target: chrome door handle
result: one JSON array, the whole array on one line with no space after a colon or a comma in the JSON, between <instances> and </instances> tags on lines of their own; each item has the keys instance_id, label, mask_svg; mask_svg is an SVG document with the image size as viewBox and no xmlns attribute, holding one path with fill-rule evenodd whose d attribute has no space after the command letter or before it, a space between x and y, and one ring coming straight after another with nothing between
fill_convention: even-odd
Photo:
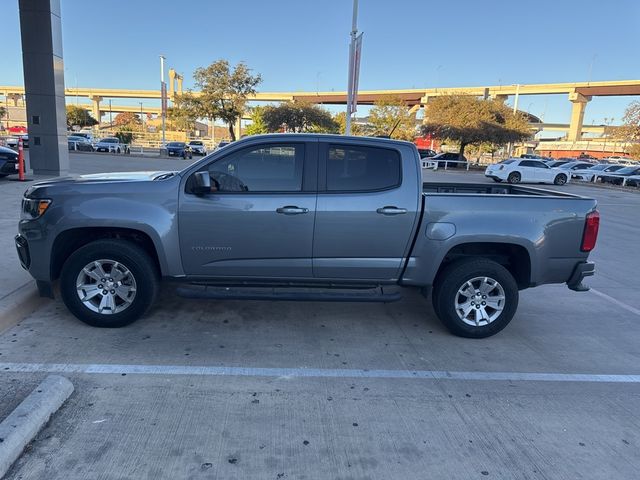
<instances>
[{"instance_id":1,"label":"chrome door handle","mask_svg":"<svg viewBox=\"0 0 640 480\"><path fill-rule=\"evenodd\" d=\"M276 212L280 214L291 215L304 214L309 212L308 208L302 208L295 206L285 206L276 209Z\"/></svg>"},{"instance_id":2,"label":"chrome door handle","mask_svg":"<svg viewBox=\"0 0 640 480\"><path fill-rule=\"evenodd\" d=\"M407 209L403 208L399 208L394 206L386 206L384 207L379 208L375 211L379 214L386 215L388 216L391 215L407 214Z\"/></svg>"}]
</instances>

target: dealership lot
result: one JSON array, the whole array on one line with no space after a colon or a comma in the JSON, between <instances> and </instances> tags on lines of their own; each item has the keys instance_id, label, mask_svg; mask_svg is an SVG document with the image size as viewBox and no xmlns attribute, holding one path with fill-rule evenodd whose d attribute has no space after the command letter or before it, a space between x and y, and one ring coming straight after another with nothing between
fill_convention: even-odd
<instances>
[{"instance_id":1,"label":"dealership lot","mask_svg":"<svg viewBox=\"0 0 640 480\"><path fill-rule=\"evenodd\" d=\"M174 295L171 286L165 286L161 299L146 318L122 330L99 330L84 325L71 316L57 299L0 336L0 411L2 418L49 372L62 373L72 380L77 390L9 473L10 479L55 478L318 478L636 478L640 465L640 308L638 304L640 257L637 253L639 193L576 184L553 188L598 198L602 221L599 244L591 258L597 263L597 275L587 280L594 289L588 293L575 293L562 286L547 286L522 292L519 310L511 324L495 337L475 341L453 337L438 323L428 301L413 291L394 304L227 302L183 300ZM77 154L72 156L72 171L89 174L100 170L171 169L185 162ZM488 181L479 173L426 172L426 181ZM16 216L22 184L0 182L0 188L15 189ZM0 241L7 247L16 225L6 223ZM17 262L12 250L2 262Z\"/></svg>"}]
</instances>

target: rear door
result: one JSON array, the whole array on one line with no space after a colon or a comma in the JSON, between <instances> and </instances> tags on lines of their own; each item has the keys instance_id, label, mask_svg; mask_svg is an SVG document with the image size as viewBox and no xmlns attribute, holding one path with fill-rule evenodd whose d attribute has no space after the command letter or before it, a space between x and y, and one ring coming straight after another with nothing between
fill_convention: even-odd
<instances>
[{"instance_id":1,"label":"rear door","mask_svg":"<svg viewBox=\"0 0 640 480\"><path fill-rule=\"evenodd\" d=\"M275 142L257 144L240 149L229 147L228 155L218 156L201 170L209 170L212 182L211 194L198 196L190 192L190 178L186 183L179 207L180 246L185 273L191 276L261 278L312 278L312 248L316 201L317 163L317 141Z\"/></svg>"},{"instance_id":2,"label":"rear door","mask_svg":"<svg viewBox=\"0 0 640 480\"><path fill-rule=\"evenodd\" d=\"M378 142L369 145L321 141L319 151L320 164L317 208L313 252L313 271L315 277L362 280L390 280L398 278L404 257L408 251L421 200L417 176L417 159L411 154L402 155L400 150L392 144L381 146Z\"/></svg>"},{"instance_id":3,"label":"rear door","mask_svg":"<svg viewBox=\"0 0 640 480\"><path fill-rule=\"evenodd\" d=\"M536 161L530 160L522 160L519 164L518 169L521 173L522 177L521 181L526 182L535 182L540 181L540 174L535 167Z\"/></svg>"}]
</instances>

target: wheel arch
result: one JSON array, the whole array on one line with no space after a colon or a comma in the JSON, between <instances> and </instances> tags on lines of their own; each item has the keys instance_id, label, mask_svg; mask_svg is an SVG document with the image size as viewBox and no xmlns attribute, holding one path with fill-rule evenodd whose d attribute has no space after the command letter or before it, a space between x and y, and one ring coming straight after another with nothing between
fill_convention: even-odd
<instances>
[{"instance_id":1,"label":"wheel arch","mask_svg":"<svg viewBox=\"0 0 640 480\"><path fill-rule=\"evenodd\" d=\"M521 245L513 243L483 242L466 242L460 243L450 248L442 258L438 269L434 278L434 283L438 281L438 277L447 266L458 260L468 258L484 258L492 260L506 268L514 278L520 290L531 286L532 271L531 273L531 256L527 248Z\"/></svg>"},{"instance_id":2,"label":"wheel arch","mask_svg":"<svg viewBox=\"0 0 640 480\"><path fill-rule=\"evenodd\" d=\"M141 247L150 257L154 263L159 273L163 273L163 266L158 252L158 248L149 234L143 231L131 228L95 227L81 227L64 230L58 234L53 243L51 251L50 272L50 277L53 281L59 278L63 265L67 258L76 250L96 240L109 239L119 239L129 241Z\"/></svg>"}]
</instances>

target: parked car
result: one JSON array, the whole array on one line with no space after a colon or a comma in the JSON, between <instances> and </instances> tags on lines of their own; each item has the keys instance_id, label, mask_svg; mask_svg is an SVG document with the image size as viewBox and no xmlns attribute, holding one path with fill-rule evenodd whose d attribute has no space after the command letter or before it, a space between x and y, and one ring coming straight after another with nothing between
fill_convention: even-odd
<instances>
[{"instance_id":1,"label":"parked car","mask_svg":"<svg viewBox=\"0 0 640 480\"><path fill-rule=\"evenodd\" d=\"M19 138L22 138L23 142L23 148L29 148L29 141L28 134L24 134L26 135L19 135L21 136L7 138L6 143L7 146L16 149L18 148L19 140Z\"/></svg>"},{"instance_id":2,"label":"parked car","mask_svg":"<svg viewBox=\"0 0 640 480\"><path fill-rule=\"evenodd\" d=\"M580 170L585 170L590 168L594 166L594 164L589 162L581 161L576 161L572 162L568 162L556 168L564 171L571 172L571 178L573 178L573 173Z\"/></svg>"},{"instance_id":3,"label":"parked car","mask_svg":"<svg viewBox=\"0 0 640 480\"><path fill-rule=\"evenodd\" d=\"M90 141L86 138L81 136L74 136L68 136L68 146L69 150L76 151L93 151L93 146Z\"/></svg>"},{"instance_id":4,"label":"parked car","mask_svg":"<svg viewBox=\"0 0 640 480\"><path fill-rule=\"evenodd\" d=\"M595 272L588 256L595 245L600 220L594 199L523 186L458 183L423 183L418 152L412 143L388 139L309 134L278 134L246 137L176 172L130 172L67 177L37 182L25 192L16 244L20 261L36 280L41 295L53 296L52 282L58 279L61 296L69 310L82 321L98 327L119 327L132 323L150 309L162 278L183 282L177 293L188 298L390 302L400 299L404 288L430 293L435 311L446 327L456 335L475 338L491 336L507 326L517 309L519 290L549 283L566 283L572 290L585 291L582 280Z\"/></svg>"},{"instance_id":5,"label":"parked car","mask_svg":"<svg viewBox=\"0 0 640 480\"><path fill-rule=\"evenodd\" d=\"M14 150L10 148L6 147L0 146L0 177L5 177L5 176L18 173L18 153Z\"/></svg>"},{"instance_id":6,"label":"parked car","mask_svg":"<svg viewBox=\"0 0 640 480\"><path fill-rule=\"evenodd\" d=\"M584 169L574 173L572 173L572 178L582 181L592 182L597 175L601 175L607 173L613 173L625 167L622 165L601 163L601 164L594 165L587 169Z\"/></svg>"},{"instance_id":7,"label":"parked car","mask_svg":"<svg viewBox=\"0 0 640 480\"><path fill-rule=\"evenodd\" d=\"M79 131L77 132L73 132L73 136L83 137L87 139L92 145L95 143L95 139L92 132Z\"/></svg>"},{"instance_id":8,"label":"parked car","mask_svg":"<svg viewBox=\"0 0 640 480\"><path fill-rule=\"evenodd\" d=\"M206 148L202 141L197 140L193 140L188 143L188 146L193 154L201 155L203 156L207 154Z\"/></svg>"},{"instance_id":9,"label":"parked car","mask_svg":"<svg viewBox=\"0 0 640 480\"><path fill-rule=\"evenodd\" d=\"M437 166L440 168L444 168L446 165L446 168L466 168L467 160L465 156L460 157L458 153L450 152L444 152L436 155L430 158L430 161L437 162Z\"/></svg>"},{"instance_id":10,"label":"parked car","mask_svg":"<svg viewBox=\"0 0 640 480\"><path fill-rule=\"evenodd\" d=\"M192 158L192 154L191 149L187 146L185 142L169 142L166 147L168 156L176 156L184 158L182 159Z\"/></svg>"},{"instance_id":11,"label":"parked car","mask_svg":"<svg viewBox=\"0 0 640 480\"><path fill-rule=\"evenodd\" d=\"M626 178L626 185L636 187L640 187L640 175L634 175Z\"/></svg>"},{"instance_id":12,"label":"parked car","mask_svg":"<svg viewBox=\"0 0 640 480\"><path fill-rule=\"evenodd\" d=\"M554 160L550 162L545 162L546 165L552 168L556 168L568 163L576 161L575 159L561 159L557 160Z\"/></svg>"},{"instance_id":13,"label":"parked car","mask_svg":"<svg viewBox=\"0 0 640 480\"><path fill-rule=\"evenodd\" d=\"M125 153L127 148L125 144L121 143L117 137L107 137L100 140L96 143L94 147L97 152L121 153Z\"/></svg>"},{"instance_id":14,"label":"parked car","mask_svg":"<svg viewBox=\"0 0 640 480\"><path fill-rule=\"evenodd\" d=\"M543 162L538 160L515 158L511 158L496 164L488 166L485 172L485 176L492 179L497 182L506 181L513 184L520 183L552 183L556 185L562 185L566 183L570 180L570 173L556 168L552 168L548 166Z\"/></svg>"},{"instance_id":15,"label":"parked car","mask_svg":"<svg viewBox=\"0 0 640 480\"><path fill-rule=\"evenodd\" d=\"M612 184L621 185L626 177L640 175L640 166L628 166L614 172L610 174L599 176L598 180L599 180L603 183L610 183Z\"/></svg>"},{"instance_id":16,"label":"parked car","mask_svg":"<svg viewBox=\"0 0 640 480\"><path fill-rule=\"evenodd\" d=\"M437 154L438 153L431 149L426 149L418 148L418 152L421 159L433 157L437 155Z\"/></svg>"}]
</instances>

